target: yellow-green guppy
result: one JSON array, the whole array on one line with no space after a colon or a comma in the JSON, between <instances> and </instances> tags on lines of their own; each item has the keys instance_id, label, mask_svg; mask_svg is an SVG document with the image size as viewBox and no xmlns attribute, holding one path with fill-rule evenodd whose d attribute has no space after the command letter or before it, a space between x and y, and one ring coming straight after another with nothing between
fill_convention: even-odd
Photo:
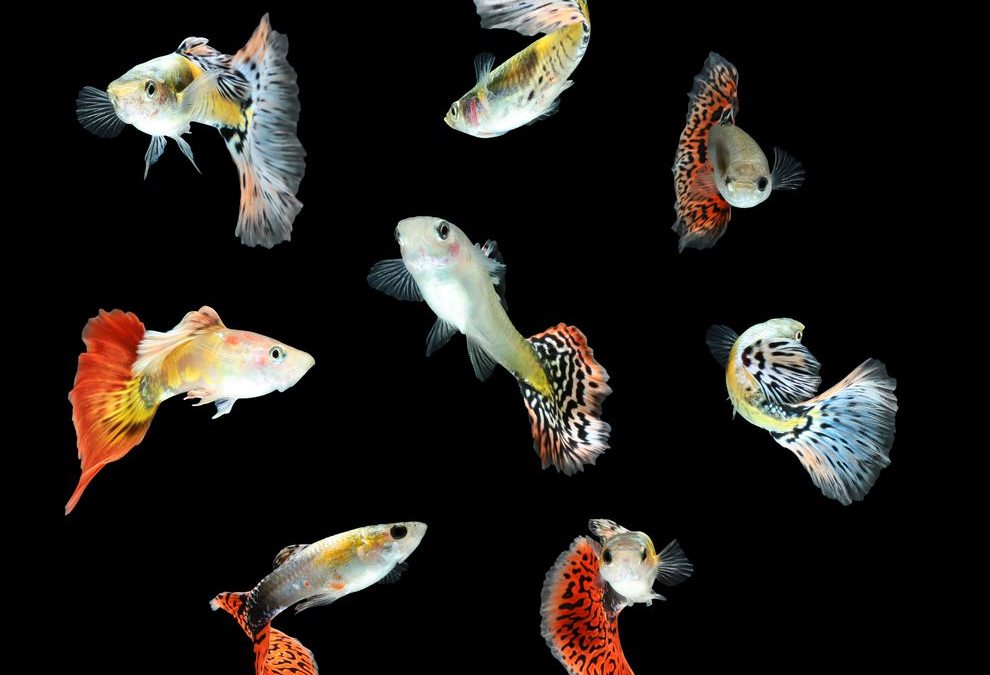
<instances>
[{"instance_id":1,"label":"yellow-green guppy","mask_svg":"<svg viewBox=\"0 0 990 675\"><path fill-rule=\"evenodd\" d=\"M481 138L496 137L555 113L559 106L559 96L574 83L569 78L582 59L590 41L590 19L586 0L528 0L512 2L501 0L474 0L483 28L504 28L529 36L541 33L545 35L494 69L495 56L488 53L479 54L475 60L476 85L450 106L444 121L454 129Z\"/></svg>"},{"instance_id":2,"label":"yellow-green guppy","mask_svg":"<svg viewBox=\"0 0 990 675\"><path fill-rule=\"evenodd\" d=\"M295 197L305 170L305 152L295 133L300 110L295 72L287 60L288 39L271 28L266 14L246 45L234 55L226 55L209 46L207 38L187 37L174 52L135 66L103 90L88 86L82 89L77 100L77 117L82 126L99 137L116 137L128 123L153 138L145 155L145 178L149 168L163 154L167 139L172 139L195 167L191 146L182 138L194 122L218 128L238 169L241 191L241 204L235 233L245 245L271 247L290 238L293 222L303 204Z\"/></svg>"},{"instance_id":3,"label":"yellow-green guppy","mask_svg":"<svg viewBox=\"0 0 990 675\"><path fill-rule=\"evenodd\" d=\"M726 386L735 411L752 424L767 430L778 443L795 454L823 494L844 504L863 499L874 483L880 471L890 463L889 452L894 440L897 403L894 378L889 377L883 363L869 358L833 388L815 396L821 382L818 360L802 345L804 325L792 319L780 318L753 326L740 335L725 326L712 326L705 337L712 354L726 370Z\"/></svg>"}]
</instances>

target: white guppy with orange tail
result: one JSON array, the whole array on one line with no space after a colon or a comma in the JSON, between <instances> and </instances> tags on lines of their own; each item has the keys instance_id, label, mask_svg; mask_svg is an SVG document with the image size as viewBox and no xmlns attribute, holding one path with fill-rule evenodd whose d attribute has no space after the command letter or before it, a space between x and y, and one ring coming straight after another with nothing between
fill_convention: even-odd
<instances>
[{"instance_id":1,"label":"white guppy with orange tail","mask_svg":"<svg viewBox=\"0 0 990 675\"><path fill-rule=\"evenodd\" d=\"M894 440L897 403L895 394L896 380L888 376L884 363L869 358L834 387L816 396L821 381L818 361L801 343L805 326L794 319L780 318L753 326L740 335L725 326L713 326L707 333L707 343L713 355L726 370L726 386L735 411L752 424L769 431L777 443L790 450L797 456L823 494L846 505L865 497L882 469L890 463L889 452Z\"/></svg>"},{"instance_id":2,"label":"white guppy with orange tail","mask_svg":"<svg viewBox=\"0 0 990 675\"><path fill-rule=\"evenodd\" d=\"M77 100L77 118L86 129L101 137L116 137L128 123L153 138L145 156L145 172L163 154L167 139L173 140L195 167L192 150L182 137L194 122L218 128L239 171L241 191L240 211L235 233L245 245L271 247L290 238L293 221L303 205L295 196L305 172L304 151L295 133L300 110L295 72L287 61L288 39L271 28L266 14L246 45L232 57L209 47L207 38L187 37L174 52L134 67L103 90L92 87L83 87Z\"/></svg>"},{"instance_id":3,"label":"white guppy with orange tail","mask_svg":"<svg viewBox=\"0 0 990 675\"><path fill-rule=\"evenodd\" d=\"M229 413L237 399L257 397L294 386L315 363L313 357L284 343L256 333L226 328L213 308L205 307L189 313L169 332L148 331L134 313L120 311L102 312L87 323L82 336L88 350L80 355L74 386L70 394L82 473L77 487L65 509L66 515L75 507L87 485L104 466L123 457L142 440L161 402L184 393L186 399L199 398L197 405L216 403L215 418Z\"/></svg>"}]
</instances>

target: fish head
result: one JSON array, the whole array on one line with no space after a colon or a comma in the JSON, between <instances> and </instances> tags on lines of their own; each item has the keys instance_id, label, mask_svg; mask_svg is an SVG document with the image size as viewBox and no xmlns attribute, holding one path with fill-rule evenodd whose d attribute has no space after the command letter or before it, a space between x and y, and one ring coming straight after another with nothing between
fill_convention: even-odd
<instances>
[{"instance_id":1,"label":"fish head","mask_svg":"<svg viewBox=\"0 0 990 675\"><path fill-rule=\"evenodd\" d=\"M761 157L754 160L743 160L734 162L728 166L722 178L724 189L719 191L730 205L741 208L748 208L758 205L768 198L772 190L771 173L765 157L760 153Z\"/></svg>"},{"instance_id":2,"label":"fish head","mask_svg":"<svg viewBox=\"0 0 990 675\"><path fill-rule=\"evenodd\" d=\"M776 318L768 321L761 325L760 336L764 339L769 339L780 338L801 341L805 327L801 322L788 318Z\"/></svg>"},{"instance_id":3,"label":"fish head","mask_svg":"<svg viewBox=\"0 0 990 675\"><path fill-rule=\"evenodd\" d=\"M249 332L227 330L219 335L225 355L235 364L237 385L230 385L236 387L239 399L264 395L276 390L282 392L296 384L316 362L310 354L269 337Z\"/></svg>"},{"instance_id":4,"label":"fish head","mask_svg":"<svg viewBox=\"0 0 990 675\"><path fill-rule=\"evenodd\" d=\"M415 276L443 274L451 271L470 256L472 244L463 231L448 221L434 217L413 217L400 221L395 230L395 237L399 245L403 261L408 270Z\"/></svg>"},{"instance_id":5,"label":"fish head","mask_svg":"<svg viewBox=\"0 0 990 675\"><path fill-rule=\"evenodd\" d=\"M421 522L410 521L385 524L373 527L367 539L370 550L374 550L381 558L383 562L390 564L397 564L406 560L419 545L426 533L427 525Z\"/></svg>"},{"instance_id":6,"label":"fish head","mask_svg":"<svg viewBox=\"0 0 990 675\"><path fill-rule=\"evenodd\" d=\"M626 532L610 537L603 545L599 556L600 564L600 576L614 589L622 595L635 597L642 594L641 586L645 584L647 590L651 587L656 574L657 564L657 556L652 540L643 532Z\"/></svg>"},{"instance_id":7,"label":"fish head","mask_svg":"<svg viewBox=\"0 0 990 675\"><path fill-rule=\"evenodd\" d=\"M154 135L164 135L185 126L176 121L181 116L178 92L185 88L192 79L188 75L184 77L181 69L177 69L173 59L179 55L169 55L136 66L114 81L107 88L107 94L117 116L124 122Z\"/></svg>"},{"instance_id":8,"label":"fish head","mask_svg":"<svg viewBox=\"0 0 990 675\"><path fill-rule=\"evenodd\" d=\"M473 136L482 137L488 137L498 135L484 132L482 126L487 110L487 100L482 91L471 91L453 103L446 114L444 120L451 128Z\"/></svg>"}]
</instances>

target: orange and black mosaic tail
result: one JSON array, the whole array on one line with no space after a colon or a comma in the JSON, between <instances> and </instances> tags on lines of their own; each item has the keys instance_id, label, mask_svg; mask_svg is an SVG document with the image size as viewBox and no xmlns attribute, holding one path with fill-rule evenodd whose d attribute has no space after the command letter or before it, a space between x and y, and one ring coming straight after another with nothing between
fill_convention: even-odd
<instances>
[{"instance_id":1,"label":"orange and black mosaic tail","mask_svg":"<svg viewBox=\"0 0 990 675\"><path fill-rule=\"evenodd\" d=\"M571 675L634 675L623 653L618 630L618 612L610 612L607 588L599 577L599 545L588 537L578 537L568 550L561 554L545 578L542 595L542 633L553 654Z\"/></svg>"},{"instance_id":2,"label":"orange and black mosaic tail","mask_svg":"<svg viewBox=\"0 0 990 675\"><path fill-rule=\"evenodd\" d=\"M541 458L544 468L553 465L557 470L569 475L583 470L584 465L594 464L598 456L608 448L610 426L601 419L601 404L612 391L607 384L609 377L605 369L595 360L593 352L582 332L575 327L562 323L528 339L543 367L549 386L549 391L540 391L522 379L518 381L530 418L535 449Z\"/></svg>"},{"instance_id":3,"label":"orange and black mosaic tail","mask_svg":"<svg viewBox=\"0 0 990 675\"><path fill-rule=\"evenodd\" d=\"M702 70L694 79L693 89L689 94L689 107L685 127L680 136L673 168L675 188L675 204L676 220L672 228L679 236L679 251L688 248L704 249L713 246L724 233L731 216L731 207L717 190L712 166L708 156L708 141L711 128L720 124L733 124L738 110L738 72L732 64L712 51L708 57Z\"/></svg>"},{"instance_id":4,"label":"orange and black mosaic tail","mask_svg":"<svg viewBox=\"0 0 990 675\"><path fill-rule=\"evenodd\" d=\"M221 593L209 603L214 610L222 609L233 617L254 643L256 675L317 675L318 668L311 652L296 639L276 629L271 628L269 623L264 625L256 636L250 629L247 616L247 601L250 596L249 592L243 593Z\"/></svg>"}]
</instances>

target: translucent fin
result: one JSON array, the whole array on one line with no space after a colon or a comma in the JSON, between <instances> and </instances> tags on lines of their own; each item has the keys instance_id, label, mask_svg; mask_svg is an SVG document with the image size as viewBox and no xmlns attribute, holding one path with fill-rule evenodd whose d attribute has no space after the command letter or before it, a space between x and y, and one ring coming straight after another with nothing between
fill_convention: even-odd
<instances>
[{"instance_id":1,"label":"translucent fin","mask_svg":"<svg viewBox=\"0 0 990 675\"><path fill-rule=\"evenodd\" d=\"M475 0L475 4L483 28L513 30L523 35L530 36L542 33L547 34L553 33L563 27L580 22L590 25L587 2L582 0Z\"/></svg>"},{"instance_id":2,"label":"translucent fin","mask_svg":"<svg viewBox=\"0 0 990 675\"><path fill-rule=\"evenodd\" d=\"M706 334L706 341L713 356L723 368L728 368L729 356L738 336L732 329L721 325L717 325L709 328Z\"/></svg>"},{"instance_id":3,"label":"translucent fin","mask_svg":"<svg viewBox=\"0 0 990 675\"><path fill-rule=\"evenodd\" d=\"M165 149L166 143L166 137L162 136L152 136L149 146L146 152L145 159L146 167L145 165L144 178L146 179L151 165L158 161Z\"/></svg>"},{"instance_id":4,"label":"translucent fin","mask_svg":"<svg viewBox=\"0 0 990 675\"><path fill-rule=\"evenodd\" d=\"M467 339L467 346L470 358L475 374L479 380L484 381L488 379L494 370L496 363L475 340L468 336Z\"/></svg>"},{"instance_id":5,"label":"translucent fin","mask_svg":"<svg viewBox=\"0 0 990 675\"><path fill-rule=\"evenodd\" d=\"M659 555L660 563L656 577L661 583L667 586L674 586L681 583L693 574L693 566L684 553L678 542L674 539Z\"/></svg>"},{"instance_id":6,"label":"translucent fin","mask_svg":"<svg viewBox=\"0 0 990 675\"><path fill-rule=\"evenodd\" d=\"M805 172L800 162L781 149L774 147L774 164L771 176L771 185L773 190L793 190L798 188L804 183Z\"/></svg>"},{"instance_id":7,"label":"translucent fin","mask_svg":"<svg viewBox=\"0 0 990 675\"><path fill-rule=\"evenodd\" d=\"M437 350L443 346L458 332L455 326L438 317L427 337L426 344L426 354L428 357Z\"/></svg>"},{"instance_id":8,"label":"translucent fin","mask_svg":"<svg viewBox=\"0 0 990 675\"><path fill-rule=\"evenodd\" d=\"M618 534L625 533L629 531L614 521L607 519L591 519L588 525L590 532L597 537L603 542Z\"/></svg>"},{"instance_id":9,"label":"translucent fin","mask_svg":"<svg viewBox=\"0 0 990 675\"><path fill-rule=\"evenodd\" d=\"M87 86L80 91L76 102L76 112L78 121L88 131L102 138L110 138L118 136L126 125L117 115L106 91Z\"/></svg>"}]
</instances>

